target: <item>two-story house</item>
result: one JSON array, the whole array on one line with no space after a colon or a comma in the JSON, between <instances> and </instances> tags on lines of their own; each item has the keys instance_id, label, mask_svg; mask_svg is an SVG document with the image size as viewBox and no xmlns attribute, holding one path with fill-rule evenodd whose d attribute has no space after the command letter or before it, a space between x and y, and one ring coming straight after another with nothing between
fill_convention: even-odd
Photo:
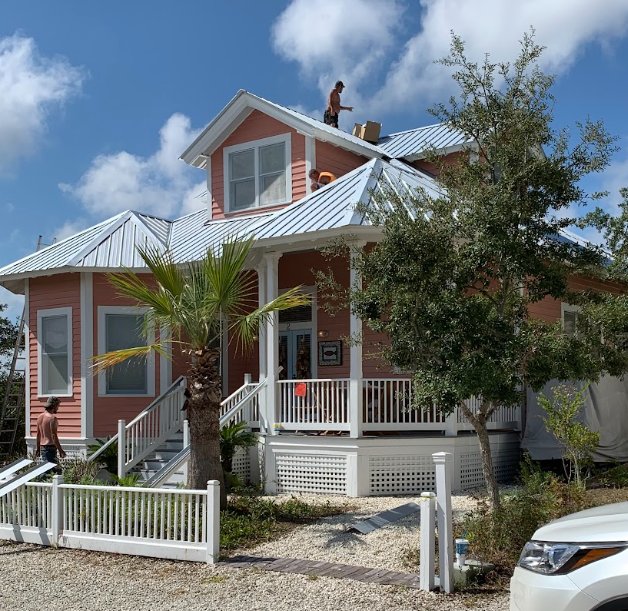
<instances>
[{"instance_id":1,"label":"two-story house","mask_svg":"<svg viewBox=\"0 0 628 611\"><path fill-rule=\"evenodd\" d=\"M153 413L180 391L189 362L176 352L171 359L159 356L92 376L90 358L108 351L137 345L143 340L138 331L143 312L115 294L104 275L127 268L146 274L136 250L138 245L169 249L178 263L193 262L228 238L255 236L249 268L257 277L260 301L275 297L282 290L301 284L313 296L312 305L285 312L260 333L258 345L252 353L241 353L225 334L222 344L225 411L240 406L254 429L260 429L260 447L239 462L241 471L253 477L263 473L269 491L329 492L359 495L421 492L433 483L432 452L447 451L454 453L454 488L466 489L483 483L477 440L461 413L443 419L440 414L405 410L411 381L375 360L364 358L364 345L343 346L342 338L363 329L360 321L347 310L332 318L318 306L313 271L327 267L318 249L335 236L348 234L364 244L378 240L381 230L370 225L356 210L356 203L367 203L373 191L385 185L400 190L420 187L438 192L439 186L423 156L431 147L452 158L463 154L465 138L440 124L382 137L375 145L245 91L240 91L180 157L207 175L207 208L171 221L129 210L0 269L0 283L12 292L25 295L27 336L26 440L32 448L35 422L50 395L61 397L60 436L64 447L83 452L91 441L126 430L129 469L145 458L181 423L177 414L168 429L164 412L151 424L144 414L131 426L140 413ZM501 409L493 416L493 454L498 478L508 478L519 464L521 419L518 409ZM339 179L312 194L308 174L311 168L330 171ZM549 320L564 316L564 304L549 301L538 304L538 315ZM349 284L355 275L349 263L334 262L338 280ZM257 390L248 402L242 400L251 389ZM365 347L371 335L364 329Z\"/></svg>"}]
</instances>

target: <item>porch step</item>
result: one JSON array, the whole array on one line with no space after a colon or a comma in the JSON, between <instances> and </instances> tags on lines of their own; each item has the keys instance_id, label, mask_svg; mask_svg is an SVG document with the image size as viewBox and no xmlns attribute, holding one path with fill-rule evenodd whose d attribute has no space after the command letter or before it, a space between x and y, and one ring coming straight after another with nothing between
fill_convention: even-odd
<instances>
[{"instance_id":1,"label":"porch step","mask_svg":"<svg viewBox=\"0 0 628 611\"><path fill-rule=\"evenodd\" d=\"M168 464L183 448L183 432L177 432L150 454L134 468L130 472L140 474L140 483L147 481L160 470ZM165 488L175 488L181 483L185 482L184 471L173 472L168 481L159 486Z\"/></svg>"}]
</instances>

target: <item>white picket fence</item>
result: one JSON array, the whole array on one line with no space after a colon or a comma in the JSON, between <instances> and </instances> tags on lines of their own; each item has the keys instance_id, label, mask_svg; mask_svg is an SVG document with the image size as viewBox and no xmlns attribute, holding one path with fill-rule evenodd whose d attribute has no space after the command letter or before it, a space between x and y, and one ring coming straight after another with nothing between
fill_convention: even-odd
<instances>
[{"instance_id":1,"label":"white picket fence","mask_svg":"<svg viewBox=\"0 0 628 611\"><path fill-rule=\"evenodd\" d=\"M53 476L53 483L29 483L0 498L0 539L95 551L120 553L169 559L216 563L219 554L220 494L218 481L209 481L206 490L163 489L110 486L87 486L64 484L62 476Z\"/></svg>"}]
</instances>

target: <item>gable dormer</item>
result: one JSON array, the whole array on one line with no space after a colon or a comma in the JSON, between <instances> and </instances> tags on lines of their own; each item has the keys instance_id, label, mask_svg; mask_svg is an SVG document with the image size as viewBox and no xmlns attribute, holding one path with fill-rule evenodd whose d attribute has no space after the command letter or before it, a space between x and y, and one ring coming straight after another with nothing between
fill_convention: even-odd
<instances>
[{"instance_id":1,"label":"gable dormer","mask_svg":"<svg viewBox=\"0 0 628 611\"><path fill-rule=\"evenodd\" d=\"M211 219L276 210L302 198L310 192L308 175L311 168L328 171L339 177L353 170L373 158L380 158L385 155L378 147L302 114L260 98L242 90L208 126L181 157L186 163L206 170Z\"/></svg>"}]
</instances>

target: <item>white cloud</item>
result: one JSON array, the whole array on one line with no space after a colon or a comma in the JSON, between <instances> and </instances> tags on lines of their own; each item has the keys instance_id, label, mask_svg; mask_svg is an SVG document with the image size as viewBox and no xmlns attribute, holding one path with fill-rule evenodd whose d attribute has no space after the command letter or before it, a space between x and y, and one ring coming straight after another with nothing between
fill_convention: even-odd
<instances>
[{"instance_id":1,"label":"white cloud","mask_svg":"<svg viewBox=\"0 0 628 611\"><path fill-rule=\"evenodd\" d=\"M63 57L46 58L40 55L33 39L17 34L0 40L0 174L6 174L10 172L17 161L34 153L41 145L40 139L45 134L50 113L80 92L85 73L82 69L74 67Z\"/></svg>"},{"instance_id":2,"label":"white cloud","mask_svg":"<svg viewBox=\"0 0 628 611\"><path fill-rule=\"evenodd\" d=\"M12 213L15 209L15 207L13 203L9 202L4 205L4 207L6 212L8 213Z\"/></svg>"},{"instance_id":3,"label":"white cloud","mask_svg":"<svg viewBox=\"0 0 628 611\"><path fill-rule=\"evenodd\" d=\"M200 130L192 129L189 118L176 112L166 122L160 130L160 146L151 156L144 157L125 151L96 157L89 168L75 185L59 184L61 190L76 197L90 216L99 220L128 209L149 213L168 218L197 209L201 204L193 197L206 188L205 182L199 183L200 171L189 167L179 160L179 155L196 137ZM74 228L75 220L64 226L68 231ZM66 233L63 227L57 233Z\"/></svg>"},{"instance_id":4,"label":"white cloud","mask_svg":"<svg viewBox=\"0 0 628 611\"><path fill-rule=\"evenodd\" d=\"M398 0L350 0L341 2L325 0L314 5L303 0L293 0L276 21L273 30L274 49L283 57L298 63L305 78L315 78L320 90L327 89L337 73L340 79L345 76L351 85L349 92L362 113L405 111L419 104L424 107L442 98L452 85L447 70L433 61L448 55L452 29L465 40L469 57L481 61L487 51L497 61L509 60L516 56L523 33L533 26L537 33L537 42L548 47L541 60L542 67L557 73L567 70L583 51L585 45L595 43L606 46L614 39L625 35L628 28L628 2L624 0L601 0L595 4L587 0L520 0L516 2L501 0L420 0L420 28L405 39L401 38L403 10ZM373 65L391 59L387 53L392 47L398 55L388 66L387 76L378 93L367 99L353 91L358 87L362 90L373 85L370 71Z\"/></svg>"},{"instance_id":5,"label":"white cloud","mask_svg":"<svg viewBox=\"0 0 628 611\"><path fill-rule=\"evenodd\" d=\"M313 3L308 0L293 0L277 19L272 29L271 37L274 50L284 59L297 62L305 79L311 79L325 96L336 80L342 79L347 86L347 95L351 97L351 104L357 107L361 105L361 99L357 90L358 83L368 78L370 73L384 62L388 51L394 46L396 34L400 27L404 8L400 0L323 0Z\"/></svg>"}]
</instances>

